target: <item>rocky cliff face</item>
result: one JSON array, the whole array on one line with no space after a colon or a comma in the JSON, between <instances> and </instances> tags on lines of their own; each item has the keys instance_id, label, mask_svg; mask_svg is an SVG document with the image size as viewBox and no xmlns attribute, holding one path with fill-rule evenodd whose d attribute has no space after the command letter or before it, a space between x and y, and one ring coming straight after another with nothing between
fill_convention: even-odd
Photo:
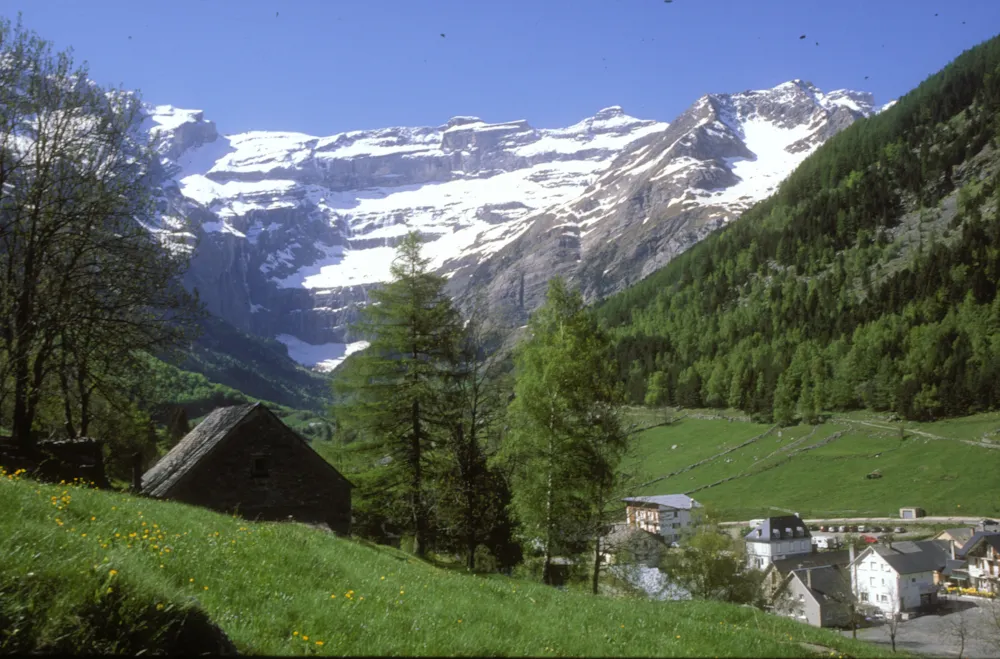
<instances>
[{"instance_id":1,"label":"rocky cliff face","mask_svg":"<svg viewBox=\"0 0 1000 659\"><path fill-rule=\"evenodd\" d=\"M511 228L524 233L487 260L464 259L450 281L453 293L461 297L476 289L485 291L491 308L513 326L525 323L527 313L541 304L549 277L560 273L578 285L588 300L606 296L640 280L713 231L738 217L747 207L771 194L791 171L830 136L875 110L871 94L838 90L826 95L807 82L796 80L769 90L702 97L664 130L633 143L575 199L518 220Z\"/></svg>"},{"instance_id":2,"label":"rocky cliff face","mask_svg":"<svg viewBox=\"0 0 1000 659\"><path fill-rule=\"evenodd\" d=\"M426 253L460 299L480 289L509 324L522 324L528 312L540 303L548 278L559 272L576 281L589 300L616 291L643 277L771 191L805 157L831 135L874 110L870 94L845 91L824 94L807 82L793 81L769 90L702 97L672 124L632 118L615 106L564 129L535 129L525 121L491 124L474 117L456 117L441 126L356 131L323 137L277 132L255 132L224 136L199 112L163 106L149 109L148 125L158 136L164 168L160 226L150 227L193 253L188 280L213 312L243 330L280 339L301 364L331 368L359 346L346 328L372 286L387 279L394 246L407 231L418 230L427 242Z\"/></svg>"}]
</instances>

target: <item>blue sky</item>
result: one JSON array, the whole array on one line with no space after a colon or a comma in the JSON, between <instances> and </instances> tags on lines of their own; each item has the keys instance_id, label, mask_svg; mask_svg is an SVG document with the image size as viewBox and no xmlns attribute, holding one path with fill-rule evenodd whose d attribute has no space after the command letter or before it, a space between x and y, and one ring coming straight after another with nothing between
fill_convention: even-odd
<instances>
[{"instance_id":1,"label":"blue sky","mask_svg":"<svg viewBox=\"0 0 1000 659\"><path fill-rule=\"evenodd\" d=\"M62 48L72 45L78 58L89 61L92 77L102 83L138 88L148 102L203 109L225 134L255 129L299 131L322 135L348 130L399 125L437 125L456 115L476 115L488 121L526 119L536 127L567 126L609 105L621 105L631 115L670 121L704 93L766 88L794 78L810 80L822 89L851 88L872 91L880 104L903 94L966 49L1000 31L1000 0L839 0L835 2L807 0L508 0L172 0L163 3L140 0L0 0L0 14L12 18L22 10L25 24Z\"/></svg>"}]
</instances>

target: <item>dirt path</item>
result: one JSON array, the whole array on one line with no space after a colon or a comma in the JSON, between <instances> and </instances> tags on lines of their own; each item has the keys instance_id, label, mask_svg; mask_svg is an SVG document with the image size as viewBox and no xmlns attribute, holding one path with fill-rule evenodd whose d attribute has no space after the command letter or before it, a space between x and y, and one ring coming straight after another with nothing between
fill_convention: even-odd
<instances>
[{"instance_id":1,"label":"dirt path","mask_svg":"<svg viewBox=\"0 0 1000 659\"><path fill-rule=\"evenodd\" d=\"M1000 449L1000 445L961 439L951 438L940 436L924 431L908 428L904 428L905 432L936 440L950 441L963 443L983 448L994 449ZM830 422L865 425L883 430L898 432L899 427L885 426L871 422L841 418L832 418Z\"/></svg>"}]
</instances>

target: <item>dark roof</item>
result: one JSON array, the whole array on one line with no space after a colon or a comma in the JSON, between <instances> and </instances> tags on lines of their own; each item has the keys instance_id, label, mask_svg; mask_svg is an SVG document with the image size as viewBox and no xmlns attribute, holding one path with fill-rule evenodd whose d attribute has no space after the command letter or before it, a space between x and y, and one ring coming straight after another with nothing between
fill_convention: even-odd
<instances>
[{"instance_id":1,"label":"dark roof","mask_svg":"<svg viewBox=\"0 0 1000 659\"><path fill-rule=\"evenodd\" d=\"M793 538L810 538L811 534L805 524L799 517L792 515L788 516L770 517L765 519L753 530L745 536L745 541L768 542L773 540ZM797 529L799 534L794 534Z\"/></svg>"},{"instance_id":2,"label":"dark roof","mask_svg":"<svg viewBox=\"0 0 1000 659\"><path fill-rule=\"evenodd\" d=\"M801 568L815 568L829 566L847 566L850 561L850 550L816 552L774 561L771 563L782 576L786 576L789 572Z\"/></svg>"},{"instance_id":3,"label":"dark roof","mask_svg":"<svg viewBox=\"0 0 1000 659\"><path fill-rule=\"evenodd\" d=\"M951 559L950 542L945 540L927 540L923 541L905 541L894 543L889 546L873 546L871 550L877 553L899 574L908 574L931 571L940 571L944 569L947 563Z\"/></svg>"},{"instance_id":4,"label":"dark roof","mask_svg":"<svg viewBox=\"0 0 1000 659\"><path fill-rule=\"evenodd\" d=\"M941 574L946 577L961 576L967 577L967 561L962 560L947 559L945 567ZM964 572L966 574L960 574Z\"/></svg>"},{"instance_id":5,"label":"dark roof","mask_svg":"<svg viewBox=\"0 0 1000 659\"><path fill-rule=\"evenodd\" d=\"M792 574L800 580L802 584L806 586L818 603L822 604L827 601L834 602L844 602L851 598L850 577L842 571L839 566L830 565L821 567L793 570ZM807 585L811 582L811 587Z\"/></svg>"},{"instance_id":6,"label":"dark roof","mask_svg":"<svg viewBox=\"0 0 1000 659\"><path fill-rule=\"evenodd\" d=\"M256 414L264 413L269 415L289 432L308 447L308 443L288 427L261 403L241 405L217 408L175 445L168 453L142 476L142 493L154 497L163 497L194 468L197 464L214 450L244 422ZM317 458L327 465L338 476L348 482L334 467L317 454Z\"/></svg>"},{"instance_id":7,"label":"dark roof","mask_svg":"<svg viewBox=\"0 0 1000 659\"><path fill-rule=\"evenodd\" d=\"M974 528L970 527L958 527L956 528L952 528L946 529L935 536L935 538L946 533L950 535L955 541L959 541L963 543L967 542L974 534L976 532Z\"/></svg>"},{"instance_id":8,"label":"dark roof","mask_svg":"<svg viewBox=\"0 0 1000 659\"><path fill-rule=\"evenodd\" d=\"M1000 552L1000 532L992 532L978 531L955 553L963 557L972 549L981 542L985 542L993 547Z\"/></svg>"}]
</instances>

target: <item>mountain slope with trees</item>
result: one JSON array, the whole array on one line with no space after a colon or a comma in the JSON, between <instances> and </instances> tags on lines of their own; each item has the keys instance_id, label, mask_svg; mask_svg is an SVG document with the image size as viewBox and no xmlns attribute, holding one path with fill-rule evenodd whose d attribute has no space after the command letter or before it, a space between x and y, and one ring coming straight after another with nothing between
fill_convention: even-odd
<instances>
[{"instance_id":1,"label":"mountain slope with trees","mask_svg":"<svg viewBox=\"0 0 1000 659\"><path fill-rule=\"evenodd\" d=\"M767 421L817 420L822 410L868 408L918 420L996 408L1000 401L1000 301L996 291L1000 270L1000 226L996 216L1000 192L997 149L1000 127L1000 37L969 50L879 115L856 122L810 156L771 197L634 287L603 302L596 311L615 336L620 373L632 402L738 408Z\"/></svg>"}]
</instances>

